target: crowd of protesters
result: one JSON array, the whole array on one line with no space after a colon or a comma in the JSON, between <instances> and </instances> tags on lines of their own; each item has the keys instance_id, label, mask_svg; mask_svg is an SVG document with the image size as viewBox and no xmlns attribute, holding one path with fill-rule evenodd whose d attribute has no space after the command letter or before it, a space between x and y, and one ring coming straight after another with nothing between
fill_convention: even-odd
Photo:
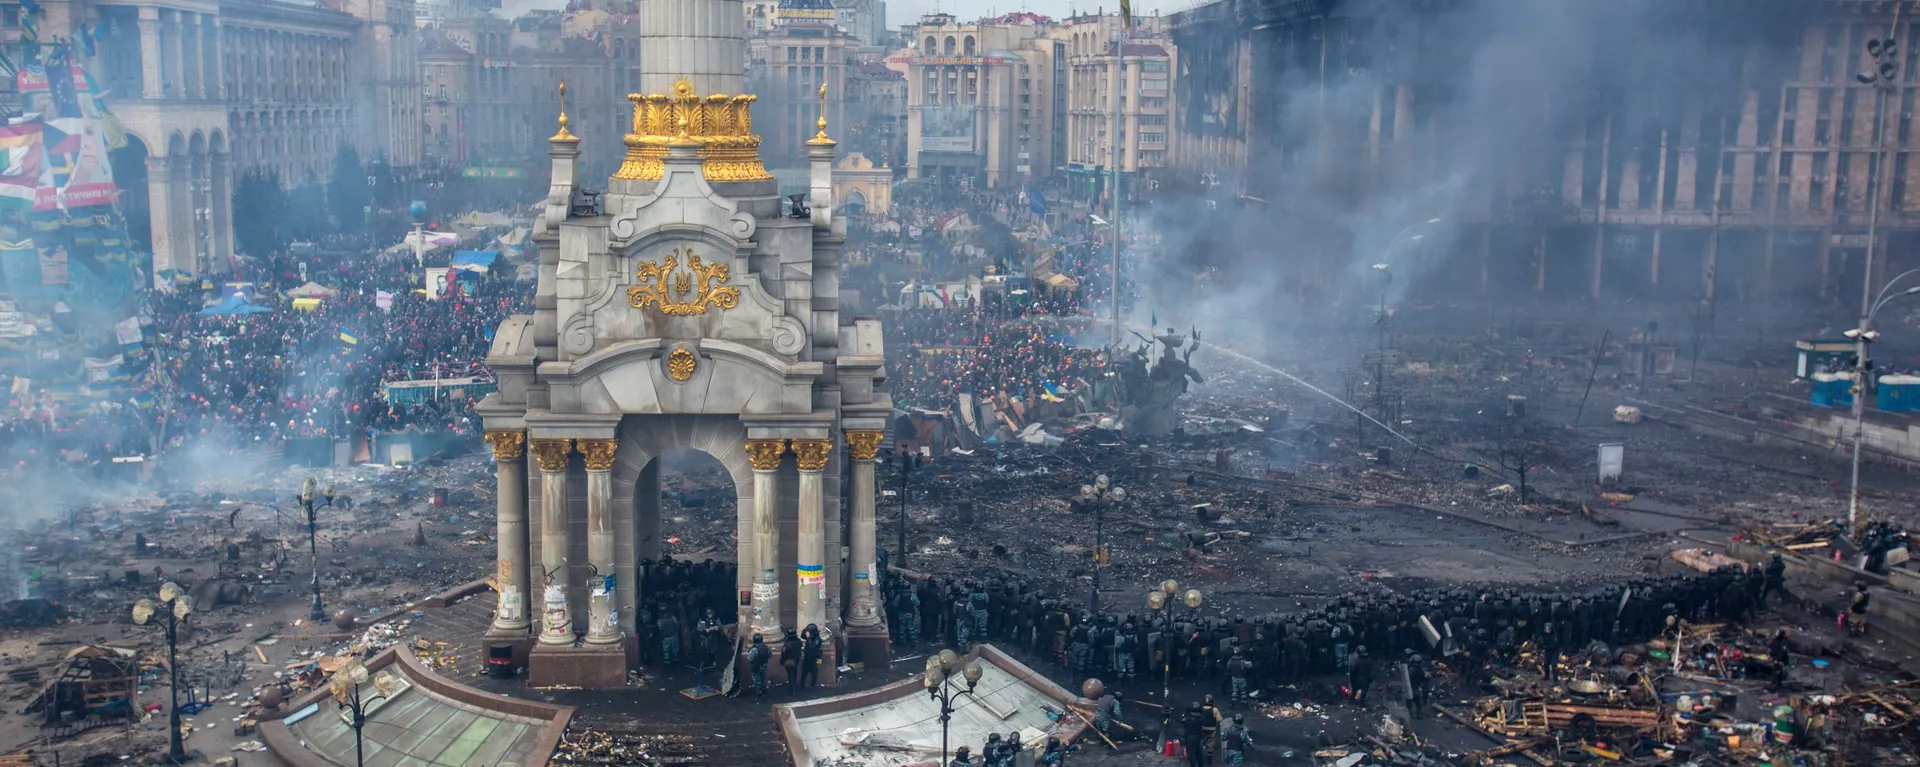
<instances>
[{"instance_id":1,"label":"crowd of protesters","mask_svg":"<svg viewBox=\"0 0 1920 767\"><path fill-rule=\"evenodd\" d=\"M510 314L531 312L532 285L517 280L511 268L474 280L455 280L453 294L429 299L421 290L421 267L410 251L383 254L377 240L340 236L301 249L243 261L219 283L189 283L151 292L142 305L144 350L139 363L126 365L128 401L86 408L63 407L50 398L15 396L16 417L0 422L0 458L15 470L31 470L44 459L98 472L115 457L206 446L221 450L267 448L289 438L320 437L348 440L373 433L412 430L476 436L481 427L473 412L478 393L444 391L415 401L388 401L382 383L456 376L491 378L482 365L495 328ZM258 312L209 315L201 313L231 282L246 286L240 292ZM313 306L296 306L283 293L310 281L337 290ZM427 266L446 266L448 252L428 259Z\"/></svg>"}]
</instances>

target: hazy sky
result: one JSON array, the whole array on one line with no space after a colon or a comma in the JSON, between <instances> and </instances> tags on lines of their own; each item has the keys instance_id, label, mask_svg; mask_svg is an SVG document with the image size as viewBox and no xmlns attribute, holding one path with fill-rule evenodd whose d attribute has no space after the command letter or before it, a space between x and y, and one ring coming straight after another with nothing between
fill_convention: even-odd
<instances>
[{"instance_id":1,"label":"hazy sky","mask_svg":"<svg viewBox=\"0 0 1920 767\"><path fill-rule=\"evenodd\" d=\"M915 22L921 15L936 12L951 13L965 21L1017 11L1026 11L1062 19L1075 12L1116 11L1119 0L887 0L887 26L893 29ZM502 8L495 13L504 18L515 18L531 10L558 10L566 6L566 0L502 0ZM1203 4L1206 0L1140 0L1134 3L1133 12L1140 15L1170 14Z\"/></svg>"},{"instance_id":2,"label":"hazy sky","mask_svg":"<svg viewBox=\"0 0 1920 767\"><path fill-rule=\"evenodd\" d=\"M911 23L924 14L936 12L951 13L963 20L968 20L1022 10L1061 19L1075 12L1116 11L1119 0L887 0L887 24L892 29ZM1165 0L1161 2L1150 0L1140 0L1133 3L1134 14L1151 15L1157 10L1163 14L1169 14L1200 4L1202 0Z\"/></svg>"}]
</instances>

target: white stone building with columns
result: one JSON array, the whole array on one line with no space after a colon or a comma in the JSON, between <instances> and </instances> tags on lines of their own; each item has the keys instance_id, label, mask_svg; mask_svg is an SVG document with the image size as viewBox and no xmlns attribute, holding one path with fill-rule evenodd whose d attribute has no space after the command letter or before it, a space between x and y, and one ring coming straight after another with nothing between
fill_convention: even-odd
<instances>
[{"instance_id":1,"label":"white stone building with columns","mask_svg":"<svg viewBox=\"0 0 1920 767\"><path fill-rule=\"evenodd\" d=\"M124 209L146 211L145 221L129 220L130 235L151 245L156 274L170 270L193 274L224 271L233 253L231 198L235 178L254 168L273 169L289 187L325 181L340 143L354 143L364 159L382 151L400 167L419 161L419 69L414 62L411 1L393 0L300 4L267 0L171 0L114 4L77 0L42 0L41 39L77 38L82 25L99 27L95 55L84 61L130 134L129 147L114 152L111 158ZM20 31L17 12L0 33L0 44L18 53ZM383 118L367 123L356 116L356 103L379 103Z\"/></svg>"},{"instance_id":2,"label":"white stone building with columns","mask_svg":"<svg viewBox=\"0 0 1920 767\"><path fill-rule=\"evenodd\" d=\"M634 102L634 132L624 136L627 158L598 206L582 204L577 166L583 141L611 141L611 136L574 137L565 127L549 141L553 183L530 236L541 254L535 312L510 318L499 327L487 361L500 384L479 406L498 469L498 609L487 640L524 647L531 684L623 687L636 650L639 561L660 558L659 460L671 449L688 448L714 456L732 476L737 500L737 636L761 635L777 649L785 630L817 625L827 642L822 681L842 659L884 661L889 646L875 585L875 460L892 406L884 382L881 323L842 310L838 266L846 225L835 217L830 176L835 149L824 122L809 147L812 207L805 217L790 216L760 159L740 70L744 20L736 0L663 0L653 4L641 51L655 63ZM848 461L849 509L842 510L840 478Z\"/></svg>"}]
</instances>

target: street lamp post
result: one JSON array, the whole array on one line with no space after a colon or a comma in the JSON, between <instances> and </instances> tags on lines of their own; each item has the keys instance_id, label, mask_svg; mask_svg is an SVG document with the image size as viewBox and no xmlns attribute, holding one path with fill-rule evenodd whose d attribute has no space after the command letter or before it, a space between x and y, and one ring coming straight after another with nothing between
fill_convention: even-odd
<instances>
[{"instance_id":1,"label":"street lamp post","mask_svg":"<svg viewBox=\"0 0 1920 767\"><path fill-rule=\"evenodd\" d=\"M1868 390L1869 361L1868 345L1878 334L1871 329L1872 316L1878 307L1873 288L1873 270L1877 241L1877 220L1880 207L1882 180L1886 170L1885 144L1886 116L1889 93L1898 87L1897 45L1891 31L1898 28L1900 4L1896 4L1894 21L1886 38L1871 38L1865 42L1866 52L1875 60L1872 67L1859 73L1856 80L1874 87L1876 105L1872 157L1869 167L1868 230L1863 270L1862 310L1859 326L1846 335L1856 342L1854 394L1851 408L1855 423L1852 451L1851 484L1848 513L1849 535L1855 534L1858 513L1859 463L1863 435L1865 400Z\"/></svg>"},{"instance_id":2,"label":"street lamp post","mask_svg":"<svg viewBox=\"0 0 1920 767\"><path fill-rule=\"evenodd\" d=\"M1111 503L1116 504L1124 501L1126 494L1124 488L1112 487L1108 475L1097 475L1094 484L1082 486L1077 500L1082 507L1090 510L1094 517L1095 541L1093 552L1093 564L1089 605L1091 614L1098 618L1100 612L1099 600L1101 571L1108 558L1104 541L1104 510Z\"/></svg>"},{"instance_id":3,"label":"street lamp post","mask_svg":"<svg viewBox=\"0 0 1920 767\"><path fill-rule=\"evenodd\" d=\"M1845 336L1856 343L1856 375L1853 387L1854 434L1851 455L1851 482L1849 499L1848 530L1850 535L1856 532L1859 490L1860 464L1864 427L1864 401L1869 388L1866 383L1869 373L1868 346L1879 337L1878 331L1871 329L1871 320L1883 306L1899 297L1920 294L1920 285L1895 293L1888 293L1895 285L1908 276L1920 273L1920 268L1904 272L1890 280L1867 305L1860 327L1843 332Z\"/></svg>"},{"instance_id":4,"label":"street lamp post","mask_svg":"<svg viewBox=\"0 0 1920 767\"><path fill-rule=\"evenodd\" d=\"M348 711L350 718L348 723L355 735L355 745L356 767L364 767L363 731L366 721L364 702L361 693L361 685L369 680L369 671L359 659L355 658L339 669L329 682L330 691L337 704Z\"/></svg>"},{"instance_id":5,"label":"street lamp post","mask_svg":"<svg viewBox=\"0 0 1920 767\"><path fill-rule=\"evenodd\" d=\"M177 657L177 625L193 612L191 597L174 582L164 582L159 589L160 602L141 598L132 608L133 621L139 625L146 625L157 615L163 615L165 622L165 637L167 643L170 703L168 760L177 764L187 761L181 731L182 724L178 692L179 680Z\"/></svg>"},{"instance_id":6,"label":"street lamp post","mask_svg":"<svg viewBox=\"0 0 1920 767\"><path fill-rule=\"evenodd\" d=\"M890 457L898 461L900 470L899 514L897 529L897 554L898 566L907 567L907 510L910 473L919 463L919 455L901 448L893 452Z\"/></svg>"},{"instance_id":7,"label":"street lamp post","mask_svg":"<svg viewBox=\"0 0 1920 767\"><path fill-rule=\"evenodd\" d=\"M932 698L938 702L940 707L939 721L941 728L942 743L940 765L947 765L949 726L951 715L956 709L952 702L961 695L974 693L983 672L976 661L970 661L959 671L965 683L964 691L953 687L949 682L958 664L958 656L950 649L944 649L937 655L928 658L922 678L923 684Z\"/></svg>"},{"instance_id":8,"label":"street lamp post","mask_svg":"<svg viewBox=\"0 0 1920 767\"><path fill-rule=\"evenodd\" d=\"M316 480L310 476L304 482L296 500L304 509L308 527L312 573L312 596L309 618L316 622L324 622L327 618L321 594L317 554L317 508L333 505L334 491L331 485L320 491L321 503L316 504Z\"/></svg>"},{"instance_id":9,"label":"street lamp post","mask_svg":"<svg viewBox=\"0 0 1920 767\"><path fill-rule=\"evenodd\" d=\"M1197 589L1189 589L1181 595L1177 580L1169 579L1160 584L1159 589L1148 592L1146 599L1149 610L1164 614L1169 620L1166 628L1170 629L1174 611L1173 602L1177 594L1190 610L1197 610L1203 602L1203 593ZM1161 703L1163 714L1160 732L1157 738L1157 750L1164 751L1172 710L1170 699L1170 673L1173 642L1179 639L1170 633L1163 632L1162 664L1163 668L1163 683Z\"/></svg>"}]
</instances>

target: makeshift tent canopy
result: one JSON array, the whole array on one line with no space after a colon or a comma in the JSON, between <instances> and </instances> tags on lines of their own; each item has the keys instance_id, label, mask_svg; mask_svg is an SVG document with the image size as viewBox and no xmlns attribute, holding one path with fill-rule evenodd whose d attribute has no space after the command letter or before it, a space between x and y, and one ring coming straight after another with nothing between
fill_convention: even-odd
<instances>
[{"instance_id":1,"label":"makeshift tent canopy","mask_svg":"<svg viewBox=\"0 0 1920 767\"><path fill-rule=\"evenodd\" d=\"M235 295L227 298L216 304L206 307L197 314L201 316L220 316L243 315L267 312L272 312L271 308L251 304L243 297Z\"/></svg>"},{"instance_id":2,"label":"makeshift tent canopy","mask_svg":"<svg viewBox=\"0 0 1920 767\"><path fill-rule=\"evenodd\" d=\"M511 217L505 213L497 212L483 212L475 211L457 219L456 223L470 227L507 226L512 223Z\"/></svg>"},{"instance_id":3,"label":"makeshift tent canopy","mask_svg":"<svg viewBox=\"0 0 1920 767\"><path fill-rule=\"evenodd\" d=\"M407 233L399 247L411 249L417 241L425 249L455 245L459 240L458 234L427 231Z\"/></svg>"},{"instance_id":4,"label":"makeshift tent canopy","mask_svg":"<svg viewBox=\"0 0 1920 767\"><path fill-rule=\"evenodd\" d=\"M450 260L451 268L461 270L485 273L491 269L499 256L498 251L486 250L462 250L455 253Z\"/></svg>"},{"instance_id":5,"label":"makeshift tent canopy","mask_svg":"<svg viewBox=\"0 0 1920 767\"><path fill-rule=\"evenodd\" d=\"M1077 289L1079 283L1064 275L1055 273L1045 279L1045 284L1052 289L1069 290Z\"/></svg>"},{"instance_id":6,"label":"makeshift tent canopy","mask_svg":"<svg viewBox=\"0 0 1920 767\"><path fill-rule=\"evenodd\" d=\"M335 295L340 291L326 287L310 281L286 292L289 298L323 298Z\"/></svg>"}]
</instances>

